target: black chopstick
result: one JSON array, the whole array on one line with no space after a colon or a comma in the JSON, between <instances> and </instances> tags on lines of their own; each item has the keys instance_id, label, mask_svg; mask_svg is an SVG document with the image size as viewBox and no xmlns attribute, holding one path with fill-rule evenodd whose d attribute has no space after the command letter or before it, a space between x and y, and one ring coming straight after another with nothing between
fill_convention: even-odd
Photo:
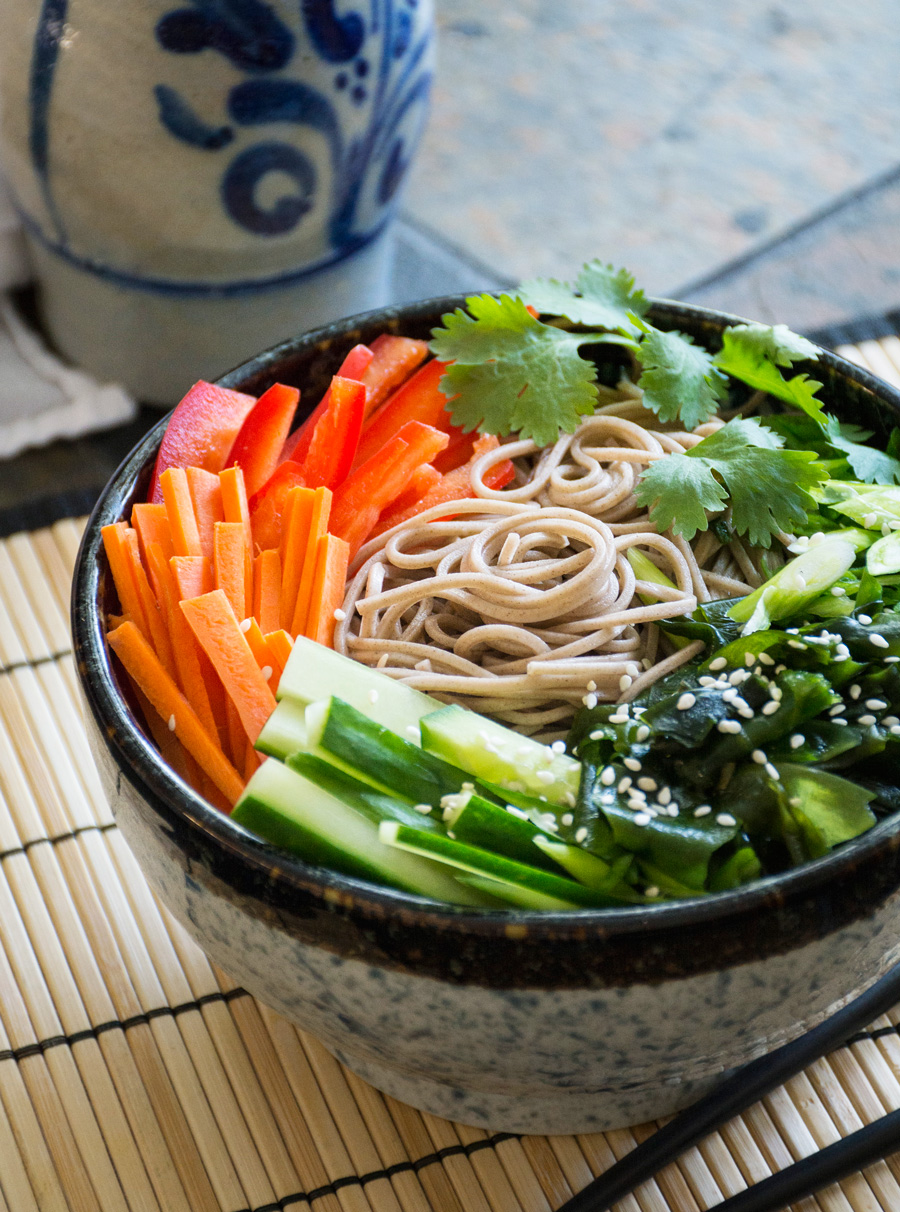
<instances>
[{"instance_id":1,"label":"black chopstick","mask_svg":"<svg viewBox=\"0 0 900 1212\"><path fill-rule=\"evenodd\" d=\"M896 966L860 996L798 1039L742 1067L708 1095L678 1115L559 1208L556 1212L603 1212L680 1155L775 1088L891 1009L900 999L900 965ZM730 1212L763 1212L763 1208L783 1205L734 1204L730 1199L719 1207ZM862 1143L867 1149L870 1140L882 1138L872 1130L892 1120L892 1114L860 1131L871 1134ZM732 1199L742 1198L783 1176L774 1175ZM837 1144L848 1146L848 1156L860 1132ZM825 1157L830 1150L824 1150L806 1162ZM792 1166L782 1173L786 1179L797 1167ZM867 1164L876 1158L867 1154ZM841 1176L853 1170L841 1170Z\"/></svg>"}]
</instances>

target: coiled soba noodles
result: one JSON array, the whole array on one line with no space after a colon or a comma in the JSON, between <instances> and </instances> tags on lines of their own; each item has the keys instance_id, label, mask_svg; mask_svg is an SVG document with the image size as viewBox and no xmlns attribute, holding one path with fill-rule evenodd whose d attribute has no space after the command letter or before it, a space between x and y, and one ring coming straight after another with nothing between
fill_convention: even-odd
<instances>
[{"instance_id":1,"label":"coiled soba noodles","mask_svg":"<svg viewBox=\"0 0 900 1212\"><path fill-rule=\"evenodd\" d=\"M480 458L472 473L472 498L453 503L451 520L446 503L421 514L365 545L355 562L335 636L336 649L446 701L460 702L526 732L548 738L563 735L582 702L627 700L695 655L703 644L672 648L654 621L690 614L701 600L747 593L764 578L754 553L735 540L725 546L708 530L691 545L671 534L660 534L634 500L634 488L641 471L653 461L688 449L721 423L714 421L692 433L666 432L629 384L618 401L606 406L552 446L540 449L531 441L510 441ZM626 554L631 547L638 547L674 583L672 587L637 580ZM500 492L487 488L483 478L491 464L512 458L517 469L516 483Z\"/></svg>"}]
</instances>

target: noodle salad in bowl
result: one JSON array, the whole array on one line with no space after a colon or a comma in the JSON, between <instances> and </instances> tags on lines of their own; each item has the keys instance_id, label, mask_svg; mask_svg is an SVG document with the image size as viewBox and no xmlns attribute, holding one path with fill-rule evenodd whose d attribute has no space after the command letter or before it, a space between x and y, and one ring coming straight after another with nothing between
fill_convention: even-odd
<instances>
[{"instance_id":1,"label":"noodle salad in bowl","mask_svg":"<svg viewBox=\"0 0 900 1212\"><path fill-rule=\"evenodd\" d=\"M119 601L106 620L108 646L121 663L148 731L177 774L244 829L316 866L415 895L475 909L569 910L639 906L729 891L828 855L900 807L894 771L900 725L900 436L878 411L849 420L827 411L815 372L830 356L790 330L735 320L712 333L708 347L675 328L654 326L651 306L626 272L592 261L574 283L526 282L515 295L475 296L444 316L428 340L388 334L349 350L301 426L292 429L299 390L277 382L259 396L199 383L170 417L145 499L102 534Z\"/></svg>"}]
</instances>

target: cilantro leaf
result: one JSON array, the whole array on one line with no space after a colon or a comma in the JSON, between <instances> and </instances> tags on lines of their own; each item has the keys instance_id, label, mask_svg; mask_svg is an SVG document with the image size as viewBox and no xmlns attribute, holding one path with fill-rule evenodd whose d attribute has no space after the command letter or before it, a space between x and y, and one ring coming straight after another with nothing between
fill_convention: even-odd
<instances>
[{"instance_id":1,"label":"cilantro leaf","mask_svg":"<svg viewBox=\"0 0 900 1212\"><path fill-rule=\"evenodd\" d=\"M617 269L596 259L584 265L577 278L574 288L554 279L533 279L522 284L516 292L519 298L542 313L564 317L572 322L609 330L630 333L635 331L632 315L643 316L649 307L642 290L635 289L635 278L625 269Z\"/></svg>"},{"instance_id":2,"label":"cilantro leaf","mask_svg":"<svg viewBox=\"0 0 900 1212\"><path fill-rule=\"evenodd\" d=\"M900 461L892 455L862 444L854 439L869 437L871 434L854 426L841 425L835 417L826 414L824 432L826 439L831 446L845 454L851 469L857 478L865 483L875 483L885 485L900 484Z\"/></svg>"},{"instance_id":3,"label":"cilantro leaf","mask_svg":"<svg viewBox=\"0 0 900 1212\"><path fill-rule=\"evenodd\" d=\"M444 328L433 329L432 351L438 359L452 363L439 383L454 421L465 430L501 434L516 432L542 446L554 442L562 432L573 433L583 415L591 413L597 401L596 366L578 355L579 345L609 338L608 334L568 332L537 321L518 297L481 295L466 299L468 313L460 308L442 317Z\"/></svg>"},{"instance_id":4,"label":"cilantro leaf","mask_svg":"<svg viewBox=\"0 0 900 1212\"><path fill-rule=\"evenodd\" d=\"M642 476L634 493L639 503L649 508L651 520L660 531L671 529L689 541L708 526L707 512L719 512L730 501L734 531L746 535L753 545L768 547L773 533L803 524L814 503L808 490L826 477L813 452L784 450L779 437L753 420L736 418L683 454L669 455L652 463Z\"/></svg>"},{"instance_id":5,"label":"cilantro leaf","mask_svg":"<svg viewBox=\"0 0 900 1212\"><path fill-rule=\"evenodd\" d=\"M644 334L636 356L645 368L637 384L644 392L644 404L658 415L662 421L680 420L688 431L714 416L720 401L726 398L727 382L725 376L715 365L712 356L703 348L694 344L690 337L676 331L665 332L644 324Z\"/></svg>"},{"instance_id":6,"label":"cilantro leaf","mask_svg":"<svg viewBox=\"0 0 900 1212\"><path fill-rule=\"evenodd\" d=\"M791 379L785 379L778 367L791 365L802 358L815 358L818 352L815 346L782 325L772 327L755 324L744 324L724 329L722 349L713 359L717 367L754 388L765 392L794 405L821 424L825 425L825 415L819 401L813 398L822 384L803 374L794 375Z\"/></svg>"}]
</instances>

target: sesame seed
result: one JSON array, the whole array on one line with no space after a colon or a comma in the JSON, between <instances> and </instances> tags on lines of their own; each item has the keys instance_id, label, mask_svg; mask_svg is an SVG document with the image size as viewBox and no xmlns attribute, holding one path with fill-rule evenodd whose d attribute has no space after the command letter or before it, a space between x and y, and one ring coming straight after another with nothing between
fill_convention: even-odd
<instances>
[{"instance_id":1,"label":"sesame seed","mask_svg":"<svg viewBox=\"0 0 900 1212\"><path fill-rule=\"evenodd\" d=\"M705 688L709 688L716 685L717 679L714 678L707 675L703 675L698 679L699 685Z\"/></svg>"},{"instance_id":2,"label":"sesame seed","mask_svg":"<svg viewBox=\"0 0 900 1212\"><path fill-rule=\"evenodd\" d=\"M658 898L660 894L660 889L654 885L650 885L645 890L646 897L651 899Z\"/></svg>"},{"instance_id":3,"label":"sesame seed","mask_svg":"<svg viewBox=\"0 0 900 1212\"><path fill-rule=\"evenodd\" d=\"M626 713L617 712L609 716L609 722L615 724L620 724L627 723L629 718Z\"/></svg>"},{"instance_id":4,"label":"sesame seed","mask_svg":"<svg viewBox=\"0 0 900 1212\"><path fill-rule=\"evenodd\" d=\"M775 660L767 652L761 652L759 655L759 659L762 664L768 666L775 666Z\"/></svg>"},{"instance_id":5,"label":"sesame seed","mask_svg":"<svg viewBox=\"0 0 900 1212\"><path fill-rule=\"evenodd\" d=\"M805 736L802 734L795 734L790 737L790 745L791 749L796 749L802 746L805 741Z\"/></svg>"},{"instance_id":6,"label":"sesame seed","mask_svg":"<svg viewBox=\"0 0 900 1212\"><path fill-rule=\"evenodd\" d=\"M733 686L738 686L744 682L749 675L745 670L739 669L732 672L729 676L729 683Z\"/></svg>"},{"instance_id":7,"label":"sesame seed","mask_svg":"<svg viewBox=\"0 0 900 1212\"><path fill-rule=\"evenodd\" d=\"M788 647L801 651L806 650L807 646L806 644L797 640L790 639L787 643Z\"/></svg>"},{"instance_id":8,"label":"sesame seed","mask_svg":"<svg viewBox=\"0 0 900 1212\"><path fill-rule=\"evenodd\" d=\"M830 708L828 714L832 717L842 714L846 711L846 705L842 703L839 703Z\"/></svg>"},{"instance_id":9,"label":"sesame seed","mask_svg":"<svg viewBox=\"0 0 900 1212\"><path fill-rule=\"evenodd\" d=\"M168 730L174 732L176 728L176 719L174 714L171 714L167 722Z\"/></svg>"},{"instance_id":10,"label":"sesame seed","mask_svg":"<svg viewBox=\"0 0 900 1212\"><path fill-rule=\"evenodd\" d=\"M382 669L388 664L389 658L389 654L385 652L378 659L376 664L376 668Z\"/></svg>"},{"instance_id":11,"label":"sesame seed","mask_svg":"<svg viewBox=\"0 0 900 1212\"><path fill-rule=\"evenodd\" d=\"M889 648L890 645L888 640L884 636L879 633L874 633L869 636L869 640L872 645L880 649L884 649Z\"/></svg>"},{"instance_id":12,"label":"sesame seed","mask_svg":"<svg viewBox=\"0 0 900 1212\"><path fill-rule=\"evenodd\" d=\"M738 720L723 719L717 725L717 730L723 733L730 734L737 734L741 732L741 726Z\"/></svg>"},{"instance_id":13,"label":"sesame seed","mask_svg":"<svg viewBox=\"0 0 900 1212\"><path fill-rule=\"evenodd\" d=\"M595 730L590 733L588 739L593 740L597 740L601 739L606 735L602 729L600 730Z\"/></svg>"},{"instance_id":14,"label":"sesame seed","mask_svg":"<svg viewBox=\"0 0 900 1212\"><path fill-rule=\"evenodd\" d=\"M615 771L611 766L607 766L602 770L600 777L600 782L605 786L611 786L615 780Z\"/></svg>"},{"instance_id":15,"label":"sesame seed","mask_svg":"<svg viewBox=\"0 0 900 1212\"><path fill-rule=\"evenodd\" d=\"M771 762L767 762L764 768L767 775L772 779L777 780L780 776L778 770Z\"/></svg>"},{"instance_id":16,"label":"sesame seed","mask_svg":"<svg viewBox=\"0 0 900 1212\"><path fill-rule=\"evenodd\" d=\"M776 676L781 673L786 671L787 667L785 664L778 664L775 668L774 672Z\"/></svg>"},{"instance_id":17,"label":"sesame seed","mask_svg":"<svg viewBox=\"0 0 900 1212\"><path fill-rule=\"evenodd\" d=\"M564 741L560 739L552 743L550 747L553 754L561 754L565 753L566 745Z\"/></svg>"},{"instance_id":18,"label":"sesame seed","mask_svg":"<svg viewBox=\"0 0 900 1212\"><path fill-rule=\"evenodd\" d=\"M507 813L523 820L528 820L529 818L527 812L515 805L507 804L506 809Z\"/></svg>"},{"instance_id":19,"label":"sesame seed","mask_svg":"<svg viewBox=\"0 0 900 1212\"><path fill-rule=\"evenodd\" d=\"M861 688L858 684L854 684L849 687L848 693L851 699L856 700L860 697L861 693Z\"/></svg>"},{"instance_id":20,"label":"sesame seed","mask_svg":"<svg viewBox=\"0 0 900 1212\"><path fill-rule=\"evenodd\" d=\"M555 781L555 776L550 770L538 770L535 775L535 776L540 783L548 786Z\"/></svg>"},{"instance_id":21,"label":"sesame seed","mask_svg":"<svg viewBox=\"0 0 900 1212\"><path fill-rule=\"evenodd\" d=\"M858 722L864 726L869 726L877 724L877 717L871 714L865 714L858 717Z\"/></svg>"},{"instance_id":22,"label":"sesame seed","mask_svg":"<svg viewBox=\"0 0 900 1212\"><path fill-rule=\"evenodd\" d=\"M660 791L657 798L659 803L665 806L671 802L672 794L670 787L664 786Z\"/></svg>"},{"instance_id":23,"label":"sesame seed","mask_svg":"<svg viewBox=\"0 0 900 1212\"><path fill-rule=\"evenodd\" d=\"M588 828L583 826L576 831L575 840L579 844L584 842L588 836Z\"/></svg>"},{"instance_id":24,"label":"sesame seed","mask_svg":"<svg viewBox=\"0 0 900 1212\"><path fill-rule=\"evenodd\" d=\"M858 621L864 625L868 625L872 623L872 617L867 614L860 613L857 617L858 617Z\"/></svg>"},{"instance_id":25,"label":"sesame seed","mask_svg":"<svg viewBox=\"0 0 900 1212\"><path fill-rule=\"evenodd\" d=\"M631 771L636 772L641 770L641 762L637 759L630 757L623 758L623 764Z\"/></svg>"},{"instance_id":26,"label":"sesame seed","mask_svg":"<svg viewBox=\"0 0 900 1212\"><path fill-rule=\"evenodd\" d=\"M636 739L638 742L642 742L650 736L651 730L647 725L641 724L638 728L636 734Z\"/></svg>"},{"instance_id":27,"label":"sesame seed","mask_svg":"<svg viewBox=\"0 0 900 1212\"><path fill-rule=\"evenodd\" d=\"M726 658L719 656L721 657L714 658L709 664L709 669L714 672L716 672L725 668L727 664Z\"/></svg>"},{"instance_id":28,"label":"sesame seed","mask_svg":"<svg viewBox=\"0 0 900 1212\"><path fill-rule=\"evenodd\" d=\"M841 586L833 586L830 592L833 596L838 597L846 596L846 589Z\"/></svg>"},{"instance_id":29,"label":"sesame seed","mask_svg":"<svg viewBox=\"0 0 900 1212\"><path fill-rule=\"evenodd\" d=\"M732 686L727 690L724 691L722 695L723 702L728 703L732 703L738 696L739 692L737 688Z\"/></svg>"},{"instance_id":30,"label":"sesame seed","mask_svg":"<svg viewBox=\"0 0 900 1212\"><path fill-rule=\"evenodd\" d=\"M895 656L891 655L884 658L884 664L892 664L900 662L900 656Z\"/></svg>"},{"instance_id":31,"label":"sesame seed","mask_svg":"<svg viewBox=\"0 0 900 1212\"><path fill-rule=\"evenodd\" d=\"M896 724L891 726L889 730L892 735L900 735L900 724Z\"/></svg>"},{"instance_id":32,"label":"sesame seed","mask_svg":"<svg viewBox=\"0 0 900 1212\"><path fill-rule=\"evenodd\" d=\"M847 720L841 717L835 717L832 722L836 725L847 726L848 722Z\"/></svg>"},{"instance_id":33,"label":"sesame seed","mask_svg":"<svg viewBox=\"0 0 900 1212\"><path fill-rule=\"evenodd\" d=\"M769 688L769 694L772 699L776 701L781 701L783 694L782 689L776 685L771 685Z\"/></svg>"},{"instance_id":34,"label":"sesame seed","mask_svg":"<svg viewBox=\"0 0 900 1212\"><path fill-rule=\"evenodd\" d=\"M872 710L882 710L888 708L888 703L881 699L873 698L865 700L865 706Z\"/></svg>"},{"instance_id":35,"label":"sesame seed","mask_svg":"<svg viewBox=\"0 0 900 1212\"><path fill-rule=\"evenodd\" d=\"M345 620L347 616L345 611L341 608L336 608L333 613L333 616L336 621L340 622Z\"/></svg>"},{"instance_id":36,"label":"sesame seed","mask_svg":"<svg viewBox=\"0 0 900 1212\"><path fill-rule=\"evenodd\" d=\"M643 827L649 824L651 820L650 814L646 812L638 812L632 819L636 825Z\"/></svg>"},{"instance_id":37,"label":"sesame seed","mask_svg":"<svg viewBox=\"0 0 900 1212\"><path fill-rule=\"evenodd\" d=\"M693 810L693 816L696 818L701 818L711 814L713 809L708 805L702 805Z\"/></svg>"},{"instance_id":38,"label":"sesame seed","mask_svg":"<svg viewBox=\"0 0 900 1212\"><path fill-rule=\"evenodd\" d=\"M628 673L621 675L619 682L619 689L622 691L626 691L632 685L633 679Z\"/></svg>"},{"instance_id":39,"label":"sesame seed","mask_svg":"<svg viewBox=\"0 0 900 1212\"><path fill-rule=\"evenodd\" d=\"M428 815L431 813L432 805L425 803L421 803L419 804L413 804L414 811L415 811L423 815Z\"/></svg>"},{"instance_id":40,"label":"sesame seed","mask_svg":"<svg viewBox=\"0 0 900 1212\"><path fill-rule=\"evenodd\" d=\"M241 632L247 633L252 625L252 621L249 617L242 620L239 625Z\"/></svg>"},{"instance_id":41,"label":"sesame seed","mask_svg":"<svg viewBox=\"0 0 900 1212\"><path fill-rule=\"evenodd\" d=\"M632 793L632 797L627 802L627 807L633 811L639 813L648 811L648 806L645 798L639 798Z\"/></svg>"},{"instance_id":42,"label":"sesame seed","mask_svg":"<svg viewBox=\"0 0 900 1212\"><path fill-rule=\"evenodd\" d=\"M882 723L883 725L889 728L897 724L900 724L900 718L894 715L884 716Z\"/></svg>"},{"instance_id":43,"label":"sesame seed","mask_svg":"<svg viewBox=\"0 0 900 1212\"><path fill-rule=\"evenodd\" d=\"M273 668L268 665L261 667L261 674L264 680L268 682L273 674Z\"/></svg>"},{"instance_id":44,"label":"sesame seed","mask_svg":"<svg viewBox=\"0 0 900 1212\"><path fill-rule=\"evenodd\" d=\"M637 780L637 786L642 790L646 792L652 792L658 789L657 781L652 778L646 776Z\"/></svg>"},{"instance_id":45,"label":"sesame seed","mask_svg":"<svg viewBox=\"0 0 900 1212\"><path fill-rule=\"evenodd\" d=\"M625 776L618 782L617 790L621 795L632 786L632 780L629 776Z\"/></svg>"},{"instance_id":46,"label":"sesame seed","mask_svg":"<svg viewBox=\"0 0 900 1212\"><path fill-rule=\"evenodd\" d=\"M752 751L751 757L754 762L763 766L767 761L767 755L762 750L757 748Z\"/></svg>"},{"instance_id":47,"label":"sesame seed","mask_svg":"<svg viewBox=\"0 0 900 1212\"><path fill-rule=\"evenodd\" d=\"M764 705L761 710L763 715L770 716L779 710L780 704L778 701L773 700Z\"/></svg>"},{"instance_id":48,"label":"sesame seed","mask_svg":"<svg viewBox=\"0 0 900 1212\"><path fill-rule=\"evenodd\" d=\"M877 523L877 513L871 512L863 516L863 526L867 529L874 529Z\"/></svg>"},{"instance_id":49,"label":"sesame seed","mask_svg":"<svg viewBox=\"0 0 900 1212\"><path fill-rule=\"evenodd\" d=\"M592 709L596 707L598 702L598 698L596 694L592 692L584 696L582 700L583 705L588 709Z\"/></svg>"},{"instance_id":50,"label":"sesame seed","mask_svg":"<svg viewBox=\"0 0 900 1212\"><path fill-rule=\"evenodd\" d=\"M745 703L737 705L738 714L745 719L753 719L755 714L754 710Z\"/></svg>"},{"instance_id":51,"label":"sesame seed","mask_svg":"<svg viewBox=\"0 0 900 1212\"><path fill-rule=\"evenodd\" d=\"M561 818L561 823L567 827L571 826L574 822L574 817L572 813L564 813Z\"/></svg>"},{"instance_id":52,"label":"sesame seed","mask_svg":"<svg viewBox=\"0 0 900 1212\"><path fill-rule=\"evenodd\" d=\"M452 840L456 840L456 834L452 830L448 829L447 832L447 837Z\"/></svg>"},{"instance_id":53,"label":"sesame seed","mask_svg":"<svg viewBox=\"0 0 900 1212\"><path fill-rule=\"evenodd\" d=\"M752 652L748 651L744 653L744 661L746 666L752 666L756 661L756 655Z\"/></svg>"},{"instance_id":54,"label":"sesame seed","mask_svg":"<svg viewBox=\"0 0 900 1212\"><path fill-rule=\"evenodd\" d=\"M716 816L716 823L724 827L730 827L737 824L736 818L730 814L726 813L721 813Z\"/></svg>"},{"instance_id":55,"label":"sesame seed","mask_svg":"<svg viewBox=\"0 0 900 1212\"><path fill-rule=\"evenodd\" d=\"M369 701L373 705L377 703L379 696L377 689L370 689L367 696Z\"/></svg>"},{"instance_id":56,"label":"sesame seed","mask_svg":"<svg viewBox=\"0 0 900 1212\"><path fill-rule=\"evenodd\" d=\"M696 697L691 693L684 693L678 698L676 705L676 709L680 711L684 711L688 710L696 704Z\"/></svg>"},{"instance_id":57,"label":"sesame seed","mask_svg":"<svg viewBox=\"0 0 900 1212\"><path fill-rule=\"evenodd\" d=\"M597 683L593 680L589 680L586 685L586 690L589 692L595 692L597 689Z\"/></svg>"}]
</instances>

